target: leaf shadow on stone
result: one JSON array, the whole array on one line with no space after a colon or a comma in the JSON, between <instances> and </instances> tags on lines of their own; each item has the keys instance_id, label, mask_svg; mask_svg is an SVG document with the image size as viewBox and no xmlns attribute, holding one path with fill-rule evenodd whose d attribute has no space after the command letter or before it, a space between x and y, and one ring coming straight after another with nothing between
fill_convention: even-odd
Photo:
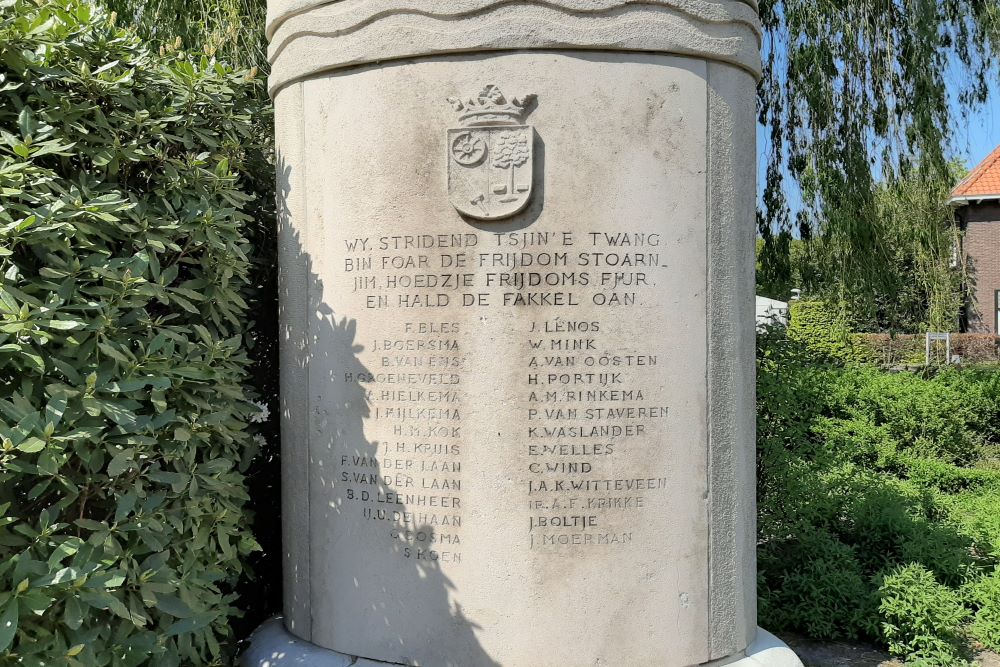
<instances>
[{"instance_id":1,"label":"leaf shadow on stone","mask_svg":"<svg viewBox=\"0 0 1000 667\"><path fill-rule=\"evenodd\" d=\"M294 480L286 472L282 477L285 484L294 483L297 488L284 490L284 494L308 493L308 600L295 599L303 587L285 593L285 608L309 608L310 628L288 628L313 642L342 615L367 628L368 637L344 637L352 646L338 646L339 651L364 655L365 644L378 645L384 653L381 658L392 664L412 665L430 643L448 643L447 660L434 667L500 667L481 646L475 633L480 627L467 617L455 598L455 586L431 551L450 548L445 530L422 520L420 508L394 504L378 513L379 504L357 500L362 489L370 499L408 491L394 487L391 470L383 470L386 444L368 438L365 428L373 410L367 393L380 390L378 384L344 379L372 375L374 369L366 368L359 357L366 344L358 338L358 322L337 314L325 301L322 280L296 231L279 234L280 271L301 271L302 277L286 276L278 282L282 308L304 300L304 313L284 312L280 327L281 342L296 349L282 359L296 358L293 367L282 370L300 383L305 373L309 385L307 442L289 441L286 429L282 449L287 465L296 447L308 448L308 475ZM293 194L288 185L298 183L291 166L278 159L278 226L290 227L289 211L284 203ZM345 459L353 471L362 472L374 483L349 485L340 477ZM318 590L322 582L339 587L341 594L364 602L350 607L334 598L335 592ZM338 550L336 560L332 553L336 542L349 539L357 549ZM355 523L365 509L373 509L365 523ZM304 406L291 406L282 402L282 413L295 408L301 415ZM355 461L375 464L367 468L350 464ZM306 295L290 293L305 286ZM294 316L306 316L292 326Z\"/></svg>"}]
</instances>

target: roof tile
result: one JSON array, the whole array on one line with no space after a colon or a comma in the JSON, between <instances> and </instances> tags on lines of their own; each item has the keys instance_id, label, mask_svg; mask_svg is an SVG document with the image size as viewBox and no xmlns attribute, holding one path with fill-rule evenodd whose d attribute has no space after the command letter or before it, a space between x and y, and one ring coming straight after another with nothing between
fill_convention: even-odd
<instances>
[{"instance_id":1,"label":"roof tile","mask_svg":"<svg viewBox=\"0 0 1000 667\"><path fill-rule=\"evenodd\" d=\"M1000 145L964 179L951 191L951 198L1000 197Z\"/></svg>"}]
</instances>

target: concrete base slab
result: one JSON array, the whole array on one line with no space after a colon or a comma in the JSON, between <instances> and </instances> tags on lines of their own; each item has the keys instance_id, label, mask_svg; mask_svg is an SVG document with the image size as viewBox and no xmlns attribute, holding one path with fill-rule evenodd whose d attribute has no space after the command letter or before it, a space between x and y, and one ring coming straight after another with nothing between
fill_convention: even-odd
<instances>
[{"instance_id":1,"label":"concrete base slab","mask_svg":"<svg viewBox=\"0 0 1000 667\"><path fill-rule=\"evenodd\" d=\"M785 643L770 633L758 628L755 641L743 654L708 663L701 667L803 667L803 663Z\"/></svg>"},{"instance_id":2,"label":"concrete base slab","mask_svg":"<svg viewBox=\"0 0 1000 667\"><path fill-rule=\"evenodd\" d=\"M249 647L240 657L240 667L385 667L390 663L377 662L348 655L316 646L289 633L285 628L280 616L270 619L261 625L249 638Z\"/></svg>"},{"instance_id":3,"label":"concrete base slab","mask_svg":"<svg viewBox=\"0 0 1000 667\"><path fill-rule=\"evenodd\" d=\"M273 617L260 626L249 639L249 646L240 659L240 667L390 667L391 663L378 662L318 647L289 633L285 628L280 617ZM701 667L802 667L802 663L792 650L779 639L766 631L758 629L756 640L743 654L705 664Z\"/></svg>"}]
</instances>

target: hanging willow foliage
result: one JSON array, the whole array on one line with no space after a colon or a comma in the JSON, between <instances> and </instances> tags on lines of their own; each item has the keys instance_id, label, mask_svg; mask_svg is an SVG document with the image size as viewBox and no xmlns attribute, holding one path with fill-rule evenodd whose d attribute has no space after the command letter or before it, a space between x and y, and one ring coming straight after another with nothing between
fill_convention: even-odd
<instances>
[{"instance_id":1,"label":"hanging willow foliage","mask_svg":"<svg viewBox=\"0 0 1000 667\"><path fill-rule=\"evenodd\" d=\"M887 272L898 269L889 258L888 241L880 233L886 226L871 224L878 211L877 193L880 185L915 176L930 183L947 184L953 176L948 164L956 108L961 115L986 100L995 62L993 48L1000 33L1000 1L986 0L762 0L760 9L765 31L763 51L764 77L759 88L759 120L766 129L766 179L757 223L764 242L760 263L763 282L774 284L790 279L789 238L796 233L806 242L821 236L825 262L837 275L827 275L828 286L857 307L894 280ZM934 216L924 216L930 225L940 223ZM950 91L957 91L958 99L950 99Z\"/></svg>"},{"instance_id":2,"label":"hanging willow foliage","mask_svg":"<svg viewBox=\"0 0 1000 667\"><path fill-rule=\"evenodd\" d=\"M876 185L868 232L879 244L854 253L866 255L869 261L877 261L883 270L880 281L872 284L845 284L839 281L842 269L838 261L847 251L842 239L830 234L817 236L806 242L786 234L773 236L772 240L787 257L789 272L788 278L765 283L767 266L758 260L758 294L775 298L787 298L793 288L801 288L808 297L823 299L835 304L848 327L857 331L918 333L926 331L957 331L965 267L957 251L959 240L953 212L947 202L950 186L961 178L954 164L951 179L929 179L916 172ZM762 255L764 240L758 239L758 258Z\"/></svg>"},{"instance_id":3,"label":"hanging willow foliage","mask_svg":"<svg viewBox=\"0 0 1000 667\"><path fill-rule=\"evenodd\" d=\"M766 170L757 223L763 242L758 265L759 285L790 285L796 278L792 256L797 245L816 267L811 284L793 284L850 306L855 317L867 328L881 327L885 299L901 281L895 248L885 225L873 224L879 214L878 188L916 177L938 192L953 184L954 172L948 168L956 109L961 115L985 101L995 64L994 45L1000 42L1000 0L759 0L764 33L763 51L764 71L759 90L759 119L764 128ZM241 66L266 69L264 26L266 0L101 0L147 38L170 44L178 36L186 48L200 49ZM909 320L949 319L927 304L923 312L908 315ZM940 224L941 216L921 216L924 225ZM938 235L929 228L913 237L937 239ZM940 254L933 243L926 252Z\"/></svg>"},{"instance_id":4,"label":"hanging willow foliage","mask_svg":"<svg viewBox=\"0 0 1000 667\"><path fill-rule=\"evenodd\" d=\"M879 227L888 252L887 265L891 270L888 283L870 290L876 295L874 316L868 319L871 329L918 332L927 331L956 331L961 298L961 281L963 274L960 258L955 251L958 246L957 230L952 223L953 213L946 202L951 185L942 187L940 181L927 181L916 174L878 187L875 198L877 217L872 223ZM957 176L947 182L952 184L958 180Z\"/></svg>"},{"instance_id":5,"label":"hanging willow foliage","mask_svg":"<svg viewBox=\"0 0 1000 667\"><path fill-rule=\"evenodd\" d=\"M267 62L264 30L266 0L101 0L107 8L118 13L120 25L133 26L140 35L155 42L170 44L179 38L184 48L202 50L240 68L256 67L265 71Z\"/></svg>"}]
</instances>

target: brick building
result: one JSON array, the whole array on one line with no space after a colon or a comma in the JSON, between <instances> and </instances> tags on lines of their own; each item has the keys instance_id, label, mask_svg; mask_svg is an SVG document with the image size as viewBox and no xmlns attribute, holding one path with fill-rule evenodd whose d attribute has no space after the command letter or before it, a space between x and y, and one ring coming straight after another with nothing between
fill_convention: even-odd
<instances>
[{"instance_id":1,"label":"brick building","mask_svg":"<svg viewBox=\"0 0 1000 667\"><path fill-rule=\"evenodd\" d=\"M952 191L950 201L955 208L956 220L963 234L963 248L970 278L963 318L963 330L975 333L1000 333L1000 147L998 147Z\"/></svg>"}]
</instances>

